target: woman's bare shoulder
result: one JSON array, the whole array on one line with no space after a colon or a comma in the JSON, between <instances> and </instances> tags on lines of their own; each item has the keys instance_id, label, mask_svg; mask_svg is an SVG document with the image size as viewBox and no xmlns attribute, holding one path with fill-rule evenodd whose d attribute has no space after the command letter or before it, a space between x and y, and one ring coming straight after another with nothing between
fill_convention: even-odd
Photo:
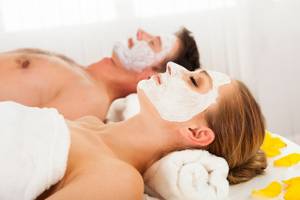
<instances>
[{"instance_id":1,"label":"woman's bare shoulder","mask_svg":"<svg viewBox=\"0 0 300 200\"><path fill-rule=\"evenodd\" d=\"M127 183L141 184L143 187L143 179L140 173L132 166L114 157L109 157L101 159L97 164L94 163L90 165L88 165L82 174L82 176L88 175L92 173L95 176L99 178L99 181L109 183L116 183L114 184L120 183L122 186Z\"/></svg>"},{"instance_id":2,"label":"woman's bare shoulder","mask_svg":"<svg viewBox=\"0 0 300 200\"><path fill-rule=\"evenodd\" d=\"M142 177L138 171L133 167L122 161L113 158L109 158L96 162L87 164L78 174L76 178L63 188L49 198L49 200L64 199L91 199L89 200L98 199L127 199L133 200L138 199L138 200L142 199L144 189L144 185Z\"/></svg>"},{"instance_id":3,"label":"woman's bare shoulder","mask_svg":"<svg viewBox=\"0 0 300 200\"><path fill-rule=\"evenodd\" d=\"M105 124L98 118L95 116L90 115L86 116L79 118L75 120L71 120L65 119L65 120L69 127L74 128L82 128L90 130L97 130L103 128Z\"/></svg>"}]
</instances>

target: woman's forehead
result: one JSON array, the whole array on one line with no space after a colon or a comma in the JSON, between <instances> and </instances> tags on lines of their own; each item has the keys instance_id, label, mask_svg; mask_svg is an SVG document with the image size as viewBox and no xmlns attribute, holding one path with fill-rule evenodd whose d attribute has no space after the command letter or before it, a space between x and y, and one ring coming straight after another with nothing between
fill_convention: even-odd
<instances>
[{"instance_id":1,"label":"woman's forehead","mask_svg":"<svg viewBox=\"0 0 300 200\"><path fill-rule=\"evenodd\" d=\"M195 73L200 74L204 74L212 81L213 87L219 87L223 85L228 84L231 82L231 78L226 74L221 72L209 70L203 69L199 69L195 71Z\"/></svg>"}]
</instances>

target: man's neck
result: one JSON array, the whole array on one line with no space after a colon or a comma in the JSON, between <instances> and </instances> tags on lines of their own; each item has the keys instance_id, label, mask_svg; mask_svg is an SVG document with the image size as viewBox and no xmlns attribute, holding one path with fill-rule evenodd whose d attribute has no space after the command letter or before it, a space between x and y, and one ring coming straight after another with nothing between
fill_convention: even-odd
<instances>
[{"instance_id":1,"label":"man's neck","mask_svg":"<svg viewBox=\"0 0 300 200\"><path fill-rule=\"evenodd\" d=\"M102 131L100 135L101 138L104 142L120 159L129 164L135 167L141 174L156 161L166 154L176 149L175 142L176 138L170 138L170 130L163 131L163 128L158 125L154 126L144 120L138 115L136 115L128 120L121 122L107 125L105 130Z\"/></svg>"},{"instance_id":2,"label":"man's neck","mask_svg":"<svg viewBox=\"0 0 300 200\"><path fill-rule=\"evenodd\" d=\"M87 73L96 81L99 85L104 86L110 101L113 101L114 99L124 97L131 93L136 92L136 86L138 81L136 72L127 70L122 68L115 64L111 58L104 58L98 62L91 65L86 68Z\"/></svg>"}]
</instances>

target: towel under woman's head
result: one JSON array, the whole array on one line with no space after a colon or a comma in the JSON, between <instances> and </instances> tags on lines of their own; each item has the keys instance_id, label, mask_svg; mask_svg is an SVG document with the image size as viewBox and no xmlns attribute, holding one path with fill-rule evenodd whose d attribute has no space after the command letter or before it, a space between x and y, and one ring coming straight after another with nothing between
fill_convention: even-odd
<instances>
[{"instance_id":1,"label":"towel under woman's head","mask_svg":"<svg viewBox=\"0 0 300 200\"><path fill-rule=\"evenodd\" d=\"M211 154L209 152L202 150L185 150L171 153L155 163L145 172L144 179L146 187L146 191L149 195L160 199L171 200L218 200L226 198L229 192L229 185L227 178L229 168L227 163L224 159Z\"/></svg>"}]
</instances>

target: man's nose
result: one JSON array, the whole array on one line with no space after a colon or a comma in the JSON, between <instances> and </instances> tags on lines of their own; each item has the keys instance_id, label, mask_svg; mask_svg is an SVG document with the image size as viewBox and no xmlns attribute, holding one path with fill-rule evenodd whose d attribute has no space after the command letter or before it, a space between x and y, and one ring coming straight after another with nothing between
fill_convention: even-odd
<instances>
[{"instance_id":1,"label":"man's nose","mask_svg":"<svg viewBox=\"0 0 300 200\"><path fill-rule=\"evenodd\" d=\"M137 34L136 33L137 40L141 40L142 39L143 31L142 29L138 29Z\"/></svg>"},{"instance_id":2,"label":"man's nose","mask_svg":"<svg viewBox=\"0 0 300 200\"><path fill-rule=\"evenodd\" d=\"M147 42L149 42L152 38L148 33L141 29L138 29L137 34L137 40L143 40Z\"/></svg>"}]
</instances>

